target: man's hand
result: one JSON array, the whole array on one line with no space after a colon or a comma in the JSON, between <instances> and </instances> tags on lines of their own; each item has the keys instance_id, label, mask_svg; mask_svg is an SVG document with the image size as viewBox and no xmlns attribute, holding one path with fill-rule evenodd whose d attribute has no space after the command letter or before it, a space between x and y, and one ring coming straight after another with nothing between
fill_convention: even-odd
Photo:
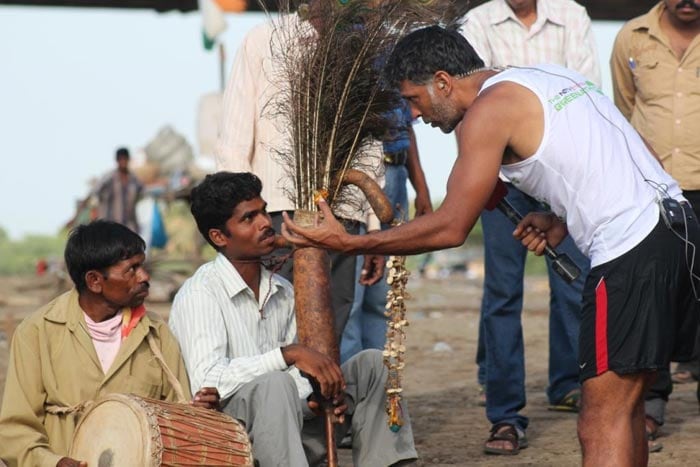
<instances>
[{"instance_id":1,"label":"man's hand","mask_svg":"<svg viewBox=\"0 0 700 467\"><path fill-rule=\"evenodd\" d=\"M422 192L416 192L415 205L415 217L419 217L425 214L432 213L433 209L430 198L429 193L426 191Z\"/></svg>"},{"instance_id":2,"label":"man's hand","mask_svg":"<svg viewBox=\"0 0 700 467\"><path fill-rule=\"evenodd\" d=\"M544 253L545 247L548 245L554 248L559 245L568 233L566 225L558 219L558 217L552 213L531 212L524 217L513 232L513 236L517 239L529 250L540 256Z\"/></svg>"},{"instance_id":3,"label":"man's hand","mask_svg":"<svg viewBox=\"0 0 700 467\"><path fill-rule=\"evenodd\" d=\"M333 413L337 418L338 423L343 424L345 417L345 413L347 409L347 405L345 402L345 393L340 393L337 397L333 398L333 407L334 405ZM324 413L319 402L316 400L314 395L312 394L308 401L308 405L311 411L318 416L324 415Z\"/></svg>"},{"instance_id":4,"label":"man's hand","mask_svg":"<svg viewBox=\"0 0 700 467\"><path fill-rule=\"evenodd\" d=\"M383 278L385 267L385 257L382 255L365 255L363 267L360 274L359 283L365 286L370 286L375 284Z\"/></svg>"},{"instance_id":5,"label":"man's hand","mask_svg":"<svg viewBox=\"0 0 700 467\"><path fill-rule=\"evenodd\" d=\"M314 227L310 228L304 228L300 227L283 211L284 224L282 226L282 234L289 242L298 247L315 247L337 251L343 251L347 243L347 240L351 235L347 233L342 224L336 220L330 208L325 200L322 199L317 203L324 219L321 220L319 214L316 215L316 221Z\"/></svg>"},{"instance_id":6,"label":"man's hand","mask_svg":"<svg viewBox=\"0 0 700 467\"><path fill-rule=\"evenodd\" d=\"M218 410L220 402L220 396L217 389L212 387L204 387L199 390L195 395L190 403L192 405L196 407L201 407L213 410Z\"/></svg>"},{"instance_id":7,"label":"man's hand","mask_svg":"<svg viewBox=\"0 0 700 467\"><path fill-rule=\"evenodd\" d=\"M79 461L68 457L62 457L56 465L56 467L87 467L87 462L83 461Z\"/></svg>"},{"instance_id":8,"label":"man's hand","mask_svg":"<svg viewBox=\"0 0 700 467\"><path fill-rule=\"evenodd\" d=\"M294 365L301 371L316 379L320 386L322 395L328 399L335 398L342 394L346 387L343 375L338 365L330 358L305 346L298 344L291 344L281 349L283 357L288 366Z\"/></svg>"}]
</instances>

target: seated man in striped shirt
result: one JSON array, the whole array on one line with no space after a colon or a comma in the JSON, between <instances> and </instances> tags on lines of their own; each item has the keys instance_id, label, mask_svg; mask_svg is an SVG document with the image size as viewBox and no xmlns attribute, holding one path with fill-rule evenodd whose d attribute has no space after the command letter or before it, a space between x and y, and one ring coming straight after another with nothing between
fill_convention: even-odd
<instances>
[{"instance_id":1,"label":"seated man in striped shirt","mask_svg":"<svg viewBox=\"0 0 700 467\"><path fill-rule=\"evenodd\" d=\"M375 466L404 465L417 457L409 418L404 406L405 425L396 434L389 430L384 406L385 400L384 387L387 375L380 350L363 351L340 367L332 359L295 342L296 334L293 289L289 281L261 267L261 258L273 251L275 234L261 194L262 185L258 177L250 173L219 172L208 176L191 193L191 210L201 234L218 253L214 260L202 266L181 288L173 303L169 324L180 344L192 387L211 386L217 388L223 402L223 411L245 423L253 445L254 457L262 467L277 465L317 465L325 458L323 419L313 412L319 406L313 399L311 386L300 370L317 379L325 396L333 398L343 431L352 429L354 464Z\"/></svg>"}]
</instances>

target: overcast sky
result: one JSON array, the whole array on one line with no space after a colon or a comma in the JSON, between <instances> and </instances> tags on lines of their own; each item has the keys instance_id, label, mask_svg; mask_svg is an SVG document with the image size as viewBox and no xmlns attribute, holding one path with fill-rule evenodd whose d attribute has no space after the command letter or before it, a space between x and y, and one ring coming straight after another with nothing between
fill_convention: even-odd
<instances>
[{"instance_id":1,"label":"overcast sky","mask_svg":"<svg viewBox=\"0 0 700 467\"><path fill-rule=\"evenodd\" d=\"M133 150L143 146L166 124L172 125L196 147L196 110L200 96L218 89L219 73L217 53L203 50L200 37L201 21L198 13L177 13L159 14L148 11L135 11L0 6L0 156L3 166L0 170L0 224L14 239L29 233L54 233L72 216L75 201L86 193L90 179L112 169L115 148L125 145ZM444 196L445 183L456 152L453 137L419 123L416 128L423 163L433 198ZM227 50L227 70L242 36L265 17L259 14L228 15L229 28L222 38ZM604 79L604 91L610 96L608 60L614 37L622 23L598 23L594 25Z\"/></svg>"}]
</instances>

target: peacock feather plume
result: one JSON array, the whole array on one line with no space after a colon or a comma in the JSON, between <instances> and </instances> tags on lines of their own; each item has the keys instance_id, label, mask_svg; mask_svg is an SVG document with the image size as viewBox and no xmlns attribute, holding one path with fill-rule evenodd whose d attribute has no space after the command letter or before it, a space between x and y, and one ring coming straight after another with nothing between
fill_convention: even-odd
<instances>
[{"instance_id":1,"label":"peacock feather plume","mask_svg":"<svg viewBox=\"0 0 700 467\"><path fill-rule=\"evenodd\" d=\"M437 24L455 28L466 12L468 0L314 0L298 6L293 0L279 0L280 17L272 19L277 37L272 52L279 64L279 75L272 78L284 83L283 90L268 106L267 111L285 117L290 144L274 148L276 156L288 172L292 182L286 194L298 209L314 210L318 194L322 193L334 210L341 205L354 209L364 209L364 198L359 191L342 183L344 175L351 169L376 174L382 166L374 155L380 154L379 144L389 127L388 114L399 105L399 94L382 80L383 65L400 37L418 27Z\"/></svg>"}]
</instances>

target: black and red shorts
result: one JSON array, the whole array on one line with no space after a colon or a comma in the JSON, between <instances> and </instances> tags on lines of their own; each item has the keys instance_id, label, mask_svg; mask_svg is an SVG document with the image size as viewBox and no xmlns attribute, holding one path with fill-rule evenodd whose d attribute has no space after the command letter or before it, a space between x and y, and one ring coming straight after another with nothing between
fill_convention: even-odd
<instances>
[{"instance_id":1,"label":"black and red shorts","mask_svg":"<svg viewBox=\"0 0 700 467\"><path fill-rule=\"evenodd\" d=\"M685 361L693 359L695 338L698 328L699 307L694 295L686 257L690 257L691 248L660 220L652 232L634 248L616 259L592 268L584 286L579 348L580 381L584 381L607 371L623 374L651 371L668 367L670 360ZM700 248L700 237L697 222L693 216L689 221L688 240ZM700 250L696 255L700 263Z\"/></svg>"}]
</instances>

